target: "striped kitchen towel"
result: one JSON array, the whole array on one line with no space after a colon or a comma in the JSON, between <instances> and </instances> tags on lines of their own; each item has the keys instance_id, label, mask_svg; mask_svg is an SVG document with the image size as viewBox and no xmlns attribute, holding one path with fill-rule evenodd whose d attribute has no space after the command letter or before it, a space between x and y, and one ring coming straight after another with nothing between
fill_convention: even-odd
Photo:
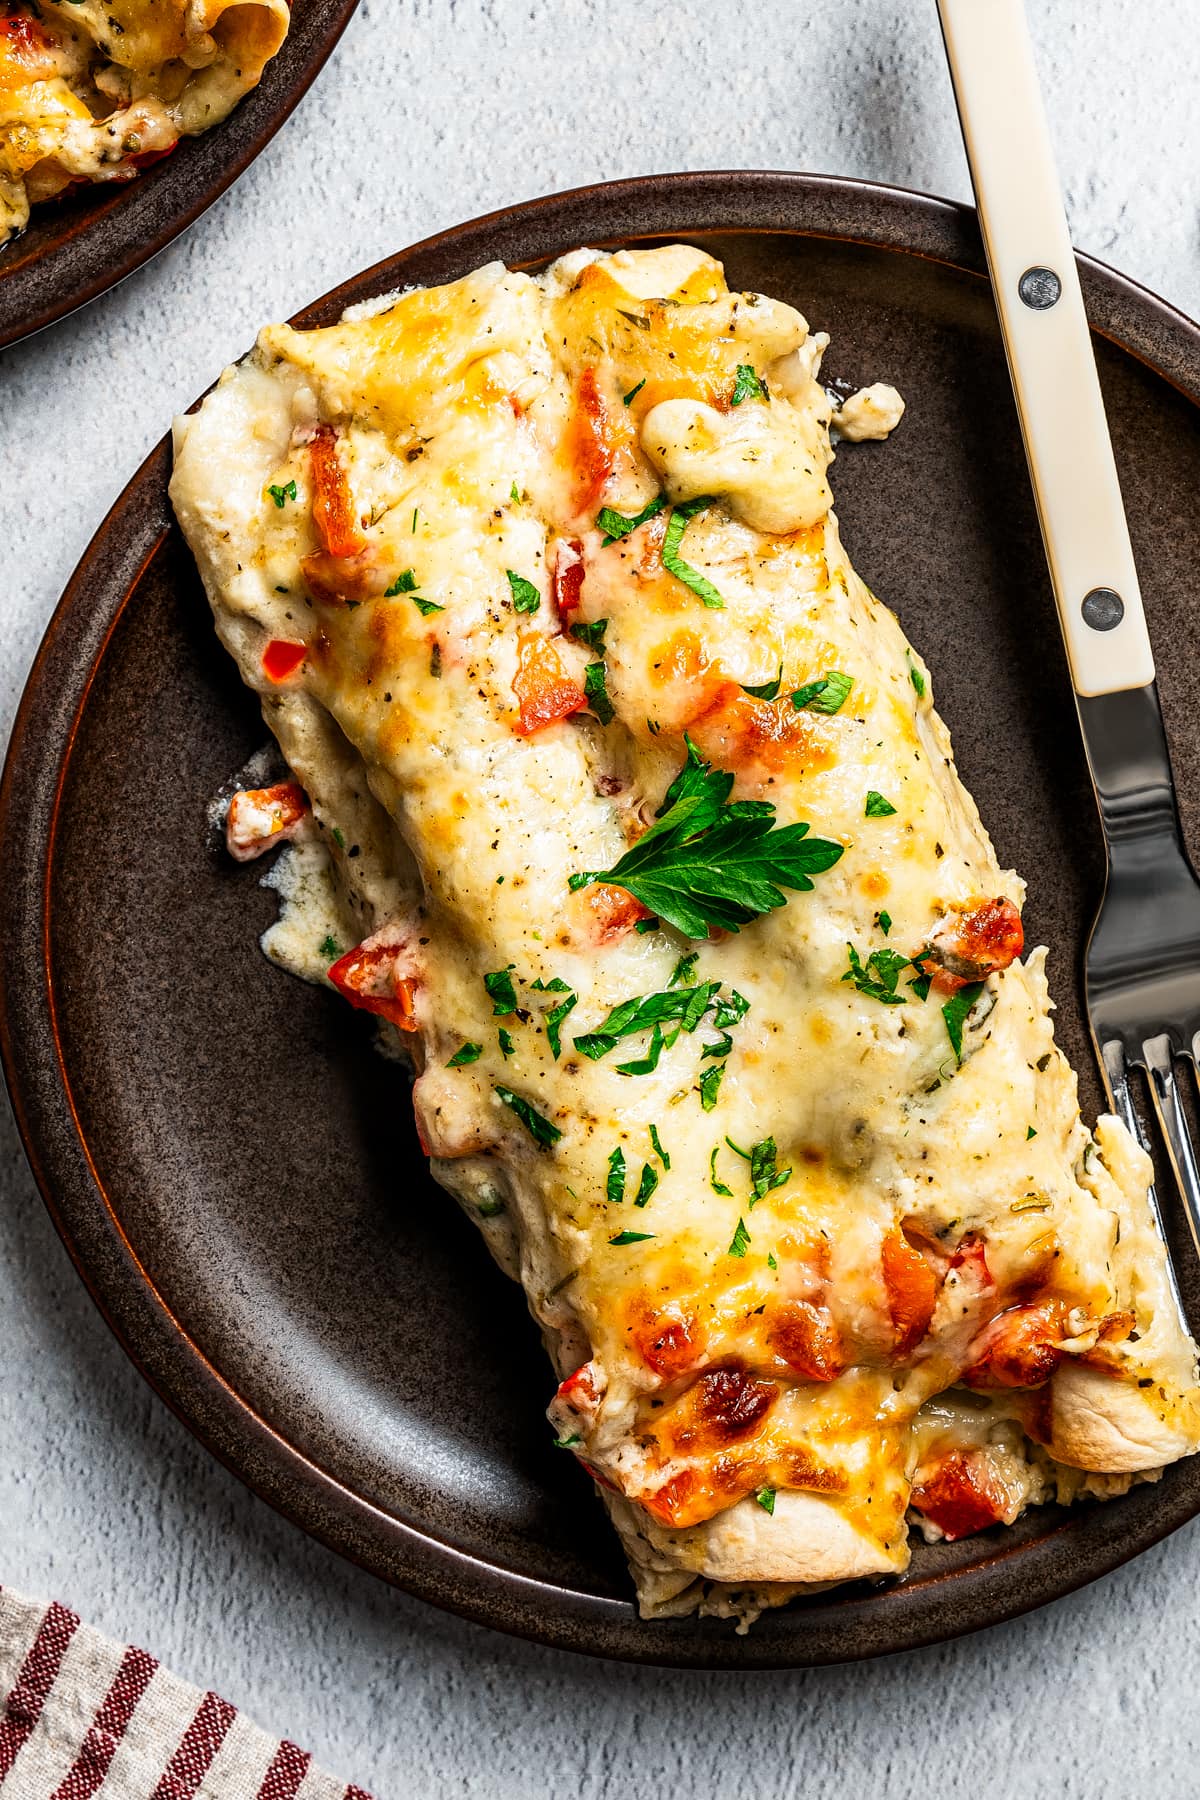
<instances>
[{"instance_id":1,"label":"striped kitchen towel","mask_svg":"<svg viewBox=\"0 0 1200 1800\"><path fill-rule=\"evenodd\" d=\"M144 1650L112 1642L58 1603L46 1606L0 1588L0 1795L5 1800L194 1800L372 1800L367 1793L320 1770L296 1744L270 1736L213 1692L205 1693L167 1672Z\"/></svg>"}]
</instances>

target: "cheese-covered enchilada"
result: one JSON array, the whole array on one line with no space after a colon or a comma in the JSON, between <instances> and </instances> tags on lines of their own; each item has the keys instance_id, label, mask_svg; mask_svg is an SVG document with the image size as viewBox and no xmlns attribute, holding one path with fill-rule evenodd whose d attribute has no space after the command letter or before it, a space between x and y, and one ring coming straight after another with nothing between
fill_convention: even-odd
<instances>
[{"instance_id":1,"label":"cheese-covered enchilada","mask_svg":"<svg viewBox=\"0 0 1200 1800\"><path fill-rule=\"evenodd\" d=\"M830 508L830 433L884 436L901 414L891 389L867 388L836 411L818 376L824 342L790 306L727 289L720 266L698 250L678 248L565 257L539 278L491 266L443 289L411 291L314 333L274 326L178 431L173 497L227 645L262 702L293 779L235 797L227 830L237 856L291 839L273 954L372 1013L413 1058L415 1112L434 1175L458 1198L525 1291L557 1369L555 1439L594 1475L628 1550L644 1610L752 1613L815 1584L903 1570L911 1525L948 1538L1014 1519L1031 1502L1117 1492L1197 1446L1195 1351L1179 1322L1147 1205L1148 1161L1115 1120L1082 1125L1072 1073L1054 1044L1041 950L1022 961L1021 880L1001 868L953 760L923 661L849 564Z\"/></svg>"},{"instance_id":2,"label":"cheese-covered enchilada","mask_svg":"<svg viewBox=\"0 0 1200 1800\"><path fill-rule=\"evenodd\" d=\"M0 0L0 243L24 229L32 204L51 198L75 183L126 180L173 150L180 137L196 135L220 121L257 82L286 37L290 18L288 0Z\"/></svg>"}]
</instances>

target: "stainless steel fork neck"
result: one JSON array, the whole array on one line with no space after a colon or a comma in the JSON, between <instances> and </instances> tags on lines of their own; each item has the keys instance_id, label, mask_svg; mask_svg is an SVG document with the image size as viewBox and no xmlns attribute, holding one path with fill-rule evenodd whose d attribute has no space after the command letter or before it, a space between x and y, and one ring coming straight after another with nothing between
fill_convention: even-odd
<instances>
[{"instance_id":1,"label":"stainless steel fork neck","mask_svg":"<svg viewBox=\"0 0 1200 1800\"><path fill-rule=\"evenodd\" d=\"M1112 852L1132 840L1169 837L1183 844L1162 714L1155 682L1146 686L1094 697L1076 696L1080 723L1106 840Z\"/></svg>"}]
</instances>

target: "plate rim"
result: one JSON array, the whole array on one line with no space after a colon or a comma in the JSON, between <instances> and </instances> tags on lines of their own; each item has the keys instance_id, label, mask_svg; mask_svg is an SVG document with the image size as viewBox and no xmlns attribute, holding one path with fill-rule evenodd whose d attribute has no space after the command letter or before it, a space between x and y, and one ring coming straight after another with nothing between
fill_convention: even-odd
<instances>
[{"instance_id":1,"label":"plate rim","mask_svg":"<svg viewBox=\"0 0 1200 1800\"><path fill-rule=\"evenodd\" d=\"M916 1649L1014 1618L1107 1574L1196 1516L1200 1503L1156 1487L1162 1504L1141 1526L1106 1510L1104 1540L1079 1566L1068 1554L1055 1568L1055 1543L1077 1513L1030 1545L999 1541L994 1554L968 1570L889 1590L890 1608L881 1625L877 1591L838 1597L835 1622L814 1631L812 1610L794 1612L795 1627L785 1647L690 1620L643 1623L629 1600L591 1594L500 1567L387 1513L314 1462L234 1391L171 1312L121 1229L77 1123L57 1020L49 958L49 903L60 799L78 723L107 646L144 568L168 532L169 437L162 438L126 486L89 543L50 620L20 698L0 786L0 838L15 876L0 891L0 1053L18 1130L44 1203L84 1284L122 1347L151 1387L212 1455L270 1505L328 1547L402 1590L481 1624L574 1652L660 1666L743 1670L819 1666ZM709 171L627 179L553 194L449 227L383 260L302 310L294 323L325 323L367 288L385 293L402 267L443 253L470 262L477 242L500 254L538 219L569 225L582 212L600 226L575 242L742 230L861 243L936 261L986 281L975 213L970 207L914 191L846 178L766 171ZM1092 327L1200 405L1200 326L1147 289L1091 258L1079 257ZM797 212L797 223L769 226L756 221L764 206L777 217ZM1016 1555L1028 1576L1015 1584L1003 1568ZM98 615L96 592L120 598ZM645 229L612 229L638 215Z\"/></svg>"},{"instance_id":2,"label":"plate rim","mask_svg":"<svg viewBox=\"0 0 1200 1800\"><path fill-rule=\"evenodd\" d=\"M113 204L83 217L42 253L22 257L20 237L0 249L0 352L52 326L126 280L182 235L232 186L281 129L314 82L350 22L360 0L309 0L310 10L302 24L294 19L288 36L258 83L219 124L187 143L185 167L173 156L141 174L131 184L109 189L100 183L80 197L100 203L111 195ZM91 253L107 232L111 246L100 267L94 267ZM172 206L171 195L180 186L189 197Z\"/></svg>"}]
</instances>

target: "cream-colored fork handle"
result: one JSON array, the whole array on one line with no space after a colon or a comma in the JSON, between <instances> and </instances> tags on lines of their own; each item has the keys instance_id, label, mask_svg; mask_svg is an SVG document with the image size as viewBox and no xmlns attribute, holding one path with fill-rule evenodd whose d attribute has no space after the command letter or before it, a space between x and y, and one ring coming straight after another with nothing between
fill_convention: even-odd
<instances>
[{"instance_id":1,"label":"cream-colored fork handle","mask_svg":"<svg viewBox=\"0 0 1200 1800\"><path fill-rule=\"evenodd\" d=\"M1051 577L1076 691L1086 697L1142 686L1154 680L1154 664L1091 342L1039 90L1022 0L937 0Z\"/></svg>"}]
</instances>

